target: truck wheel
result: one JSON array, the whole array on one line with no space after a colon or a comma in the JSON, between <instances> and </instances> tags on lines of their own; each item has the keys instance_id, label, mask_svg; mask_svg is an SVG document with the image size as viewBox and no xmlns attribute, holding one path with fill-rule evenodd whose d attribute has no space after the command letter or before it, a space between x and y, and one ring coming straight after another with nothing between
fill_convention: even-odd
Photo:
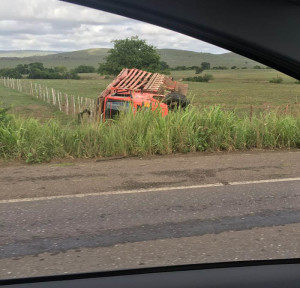
<instances>
[{"instance_id":1,"label":"truck wheel","mask_svg":"<svg viewBox=\"0 0 300 288\"><path fill-rule=\"evenodd\" d=\"M179 107L181 108L185 108L189 105L189 101L186 97L185 95L179 93L173 92L172 92L165 96L163 103L167 104L170 111L171 110L178 109Z\"/></svg>"},{"instance_id":2,"label":"truck wheel","mask_svg":"<svg viewBox=\"0 0 300 288\"><path fill-rule=\"evenodd\" d=\"M91 115L91 111L88 109L84 109L82 112L78 113L78 124L80 124L81 123L84 116L84 114L88 114L89 117Z\"/></svg>"}]
</instances>

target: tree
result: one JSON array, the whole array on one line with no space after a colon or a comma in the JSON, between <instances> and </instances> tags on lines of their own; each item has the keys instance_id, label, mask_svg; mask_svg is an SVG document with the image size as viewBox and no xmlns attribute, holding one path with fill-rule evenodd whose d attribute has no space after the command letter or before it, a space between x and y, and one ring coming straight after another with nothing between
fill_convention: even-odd
<instances>
[{"instance_id":1,"label":"tree","mask_svg":"<svg viewBox=\"0 0 300 288\"><path fill-rule=\"evenodd\" d=\"M198 67L198 65L195 70L195 74L201 74L202 73L204 69L202 67Z\"/></svg>"},{"instance_id":2,"label":"tree","mask_svg":"<svg viewBox=\"0 0 300 288\"><path fill-rule=\"evenodd\" d=\"M202 62L201 64L201 68L204 70L210 70L210 63L208 62Z\"/></svg>"},{"instance_id":3,"label":"tree","mask_svg":"<svg viewBox=\"0 0 300 288\"><path fill-rule=\"evenodd\" d=\"M231 69L237 69L237 66L232 66Z\"/></svg>"},{"instance_id":4,"label":"tree","mask_svg":"<svg viewBox=\"0 0 300 288\"><path fill-rule=\"evenodd\" d=\"M67 67L63 66L56 66L55 68L54 66L54 71L61 74L66 73L68 71Z\"/></svg>"},{"instance_id":5,"label":"tree","mask_svg":"<svg viewBox=\"0 0 300 288\"><path fill-rule=\"evenodd\" d=\"M95 72L95 68L93 66L87 65L80 65L73 70L77 73L93 73Z\"/></svg>"},{"instance_id":6,"label":"tree","mask_svg":"<svg viewBox=\"0 0 300 288\"><path fill-rule=\"evenodd\" d=\"M20 73L14 68L3 68L1 69L0 70L0 76L3 77L13 78L17 79L21 79L22 77L21 73Z\"/></svg>"},{"instance_id":7,"label":"tree","mask_svg":"<svg viewBox=\"0 0 300 288\"><path fill-rule=\"evenodd\" d=\"M171 69L170 68L168 64L166 63L168 62L162 61L159 62L159 67L160 71L163 71Z\"/></svg>"},{"instance_id":8,"label":"tree","mask_svg":"<svg viewBox=\"0 0 300 288\"><path fill-rule=\"evenodd\" d=\"M195 74L200 74L205 70L201 67L197 67L195 70Z\"/></svg>"},{"instance_id":9,"label":"tree","mask_svg":"<svg viewBox=\"0 0 300 288\"><path fill-rule=\"evenodd\" d=\"M30 73L31 69L35 69L42 70L44 69L43 63L39 62L32 62L34 63L30 63L28 66L28 67Z\"/></svg>"},{"instance_id":10,"label":"tree","mask_svg":"<svg viewBox=\"0 0 300 288\"><path fill-rule=\"evenodd\" d=\"M133 37L119 40L113 40L114 48L109 50L109 55L105 58L106 62L99 65L98 73L103 74L109 74L116 75L124 68L135 68L145 70L152 72L158 72L160 69L160 56L152 45L148 45L145 40L141 40L137 36Z\"/></svg>"},{"instance_id":11,"label":"tree","mask_svg":"<svg viewBox=\"0 0 300 288\"><path fill-rule=\"evenodd\" d=\"M29 72L28 65L26 64L22 65L24 64L18 64L15 68L15 70L21 74L28 74Z\"/></svg>"}]
</instances>

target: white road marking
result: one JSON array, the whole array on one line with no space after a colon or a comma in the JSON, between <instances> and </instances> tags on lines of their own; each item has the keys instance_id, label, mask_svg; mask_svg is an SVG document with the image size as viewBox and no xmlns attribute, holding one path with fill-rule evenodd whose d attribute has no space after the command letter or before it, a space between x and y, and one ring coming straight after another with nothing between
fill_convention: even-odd
<instances>
[{"instance_id":1,"label":"white road marking","mask_svg":"<svg viewBox=\"0 0 300 288\"><path fill-rule=\"evenodd\" d=\"M237 182L219 183L207 184L186 186L170 187L151 188L147 189L125 190L111 191L95 193L76 194L66 195L49 196L28 198L12 199L4 200L0 200L0 204L11 203L28 202L50 200L61 199L78 198L82 198L92 196L106 196L110 195L131 194L153 192L158 192L179 190L194 189L215 187L230 186L242 185L257 184L269 183L282 182L296 181L300 181L300 177L297 178L293 178L271 179L262 180L244 181Z\"/></svg>"}]
</instances>

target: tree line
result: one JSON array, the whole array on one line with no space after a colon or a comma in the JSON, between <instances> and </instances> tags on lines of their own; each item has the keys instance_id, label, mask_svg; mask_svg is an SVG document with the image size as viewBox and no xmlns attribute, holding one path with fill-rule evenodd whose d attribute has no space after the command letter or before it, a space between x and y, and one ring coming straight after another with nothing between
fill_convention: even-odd
<instances>
[{"instance_id":1,"label":"tree line","mask_svg":"<svg viewBox=\"0 0 300 288\"><path fill-rule=\"evenodd\" d=\"M5 77L17 79L25 78L32 79L80 79L79 73L94 73L96 69L92 66L86 65L80 65L73 69L68 70L68 68L64 66L58 66L51 68L44 67L44 64L39 62L35 62L27 64L19 64L14 68L4 68L0 69L0 77Z\"/></svg>"}]
</instances>

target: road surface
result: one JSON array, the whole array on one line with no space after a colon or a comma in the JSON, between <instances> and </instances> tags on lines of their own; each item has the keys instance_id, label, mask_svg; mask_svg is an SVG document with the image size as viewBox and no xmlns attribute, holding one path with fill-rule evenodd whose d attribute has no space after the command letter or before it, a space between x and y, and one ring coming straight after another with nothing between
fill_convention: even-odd
<instances>
[{"instance_id":1,"label":"road surface","mask_svg":"<svg viewBox=\"0 0 300 288\"><path fill-rule=\"evenodd\" d=\"M6 278L80 272L139 267L207 262L300 257L300 151L264 152L178 155L174 157L155 157L143 159L136 158L105 161L78 161L29 166L17 164L2 165L0 179L1 186L0 199L0 278Z\"/></svg>"}]
</instances>

